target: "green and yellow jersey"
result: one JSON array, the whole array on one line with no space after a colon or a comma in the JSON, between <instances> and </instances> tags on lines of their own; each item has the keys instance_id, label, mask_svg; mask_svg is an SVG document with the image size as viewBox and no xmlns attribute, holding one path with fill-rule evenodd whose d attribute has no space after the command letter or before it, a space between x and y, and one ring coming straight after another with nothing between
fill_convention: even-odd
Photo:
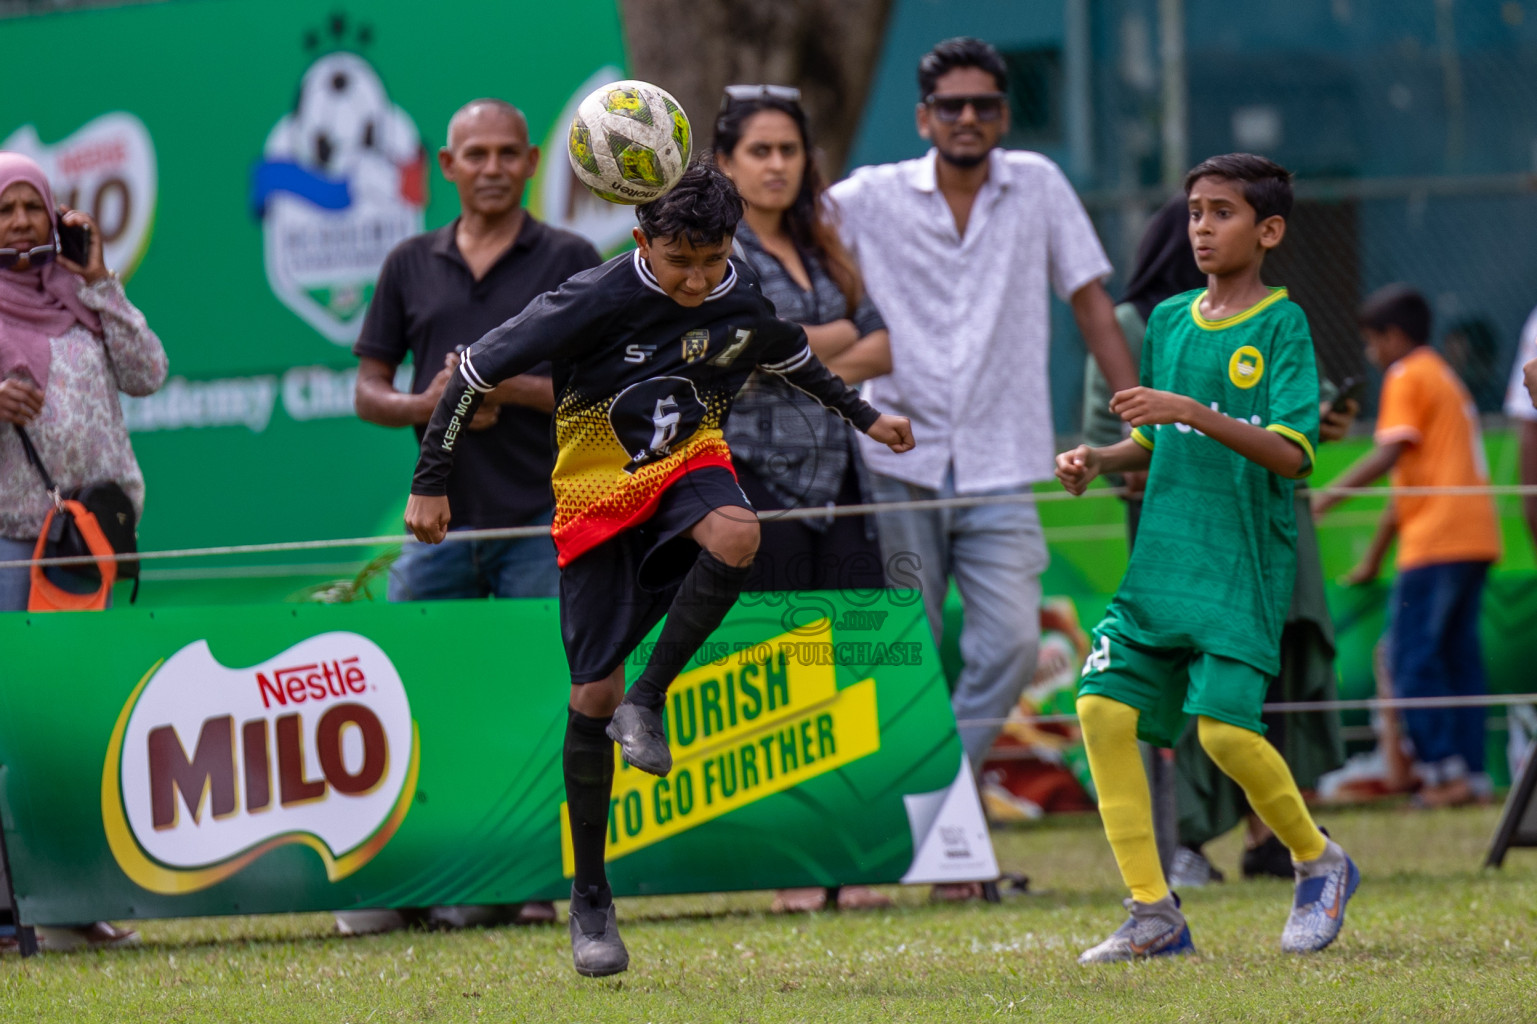
<instances>
[{"instance_id":1,"label":"green and yellow jersey","mask_svg":"<svg viewBox=\"0 0 1537 1024\"><path fill-rule=\"evenodd\" d=\"M1134 429L1132 439L1153 452L1143 509L1129 566L1098 632L1144 647L1196 651L1238 660L1270 675L1278 672L1280 639L1295 577L1296 527L1292 480L1281 477L1182 423ZM1277 433L1298 445L1305 457L1300 477L1312 472L1319 417L1319 388L1312 341L1304 312L1280 288L1241 314L1213 322L1199 313L1204 289L1175 296L1156 307L1150 317L1141 358L1142 385L1188 396L1221 413Z\"/></svg>"}]
</instances>

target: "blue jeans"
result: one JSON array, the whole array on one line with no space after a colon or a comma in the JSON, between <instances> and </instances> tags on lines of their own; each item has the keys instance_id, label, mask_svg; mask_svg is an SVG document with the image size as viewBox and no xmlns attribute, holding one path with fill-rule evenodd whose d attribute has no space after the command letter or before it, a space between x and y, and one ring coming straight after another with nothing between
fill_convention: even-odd
<instances>
[{"instance_id":1,"label":"blue jeans","mask_svg":"<svg viewBox=\"0 0 1537 1024\"><path fill-rule=\"evenodd\" d=\"M1036 668L1040 634L1041 575L1049 561L1037 509L1032 500L1015 503L946 510L877 513L877 523L891 587L919 586L937 647L941 640L943 607L952 574L959 589L965 614L959 644L964 664L951 698L957 722L988 720L985 724L959 726L964 749L972 767L977 769ZM937 492L872 472L869 479L872 499L878 503L955 497L952 472ZM989 494L1029 493L1029 486L985 492Z\"/></svg>"},{"instance_id":2,"label":"blue jeans","mask_svg":"<svg viewBox=\"0 0 1537 1024\"><path fill-rule=\"evenodd\" d=\"M1401 571L1393 587L1390 651L1391 672L1395 691L1399 697L1469 696L1487 693L1478 624L1482 593L1489 566L1483 562L1451 562ZM1402 717L1426 783L1436 785L1485 772L1485 708L1404 710Z\"/></svg>"},{"instance_id":3,"label":"blue jeans","mask_svg":"<svg viewBox=\"0 0 1537 1024\"><path fill-rule=\"evenodd\" d=\"M30 590L30 572L28 567L0 569L0 611L23 611L27 609ZM0 537L0 562L32 558L35 543Z\"/></svg>"},{"instance_id":4,"label":"blue jeans","mask_svg":"<svg viewBox=\"0 0 1537 1024\"><path fill-rule=\"evenodd\" d=\"M390 602L486 598L550 598L558 595L559 577L554 543L549 536L507 540L455 541L451 538L436 546L408 540L390 571L387 595ZM530 525L549 525L553 511Z\"/></svg>"}]
</instances>

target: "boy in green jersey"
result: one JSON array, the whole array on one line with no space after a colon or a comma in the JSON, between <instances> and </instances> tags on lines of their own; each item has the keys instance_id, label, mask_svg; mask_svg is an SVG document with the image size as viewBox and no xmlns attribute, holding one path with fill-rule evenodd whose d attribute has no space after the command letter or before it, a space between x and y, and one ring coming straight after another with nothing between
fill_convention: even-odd
<instances>
[{"instance_id":1,"label":"boy in green jersey","mask_svg":"<svg viewBox=\"0 0 1537 1024\"><path fill-rule=\"evenodd\" d=\"M1260 711L1270 677L1278 672L1279 643L1293 585L1295 556L1294 481L1312 472L1320 396L1306 316L1282 288L1268 289L1259 278L1264 255L1281 243L1292 203L1289 172L1263 157L1236 153L1206 160L1186 176L1191 243L1208 287L1172 297L1152 310L1141 360L1141 386L1115 394L1110 408L1132 427L1131 438L1103 449L1081 446L1057 456L1057 476L1071 493L1081 494L1093 478L1105 472L1149 471L1142 516L1127 573L1095 632L1077 706L1106 832L1130 894L1130 918L1105 941L1082 954L1080 963L1110 962L1193 951L1190 931L1162 872L1155 842L1148 785L1136 741L1172 746L1188 714L1197 715L1200 741L1215 763L1243 788L1251 806L1290 849L1296 873L1295 901L1282 937L1282 948L1296 953L1323 949L1338 935L1346 903L1360 881L1351 858L1316 828L1282 757L1264 739Z\"/></svg>"}]
</instances>

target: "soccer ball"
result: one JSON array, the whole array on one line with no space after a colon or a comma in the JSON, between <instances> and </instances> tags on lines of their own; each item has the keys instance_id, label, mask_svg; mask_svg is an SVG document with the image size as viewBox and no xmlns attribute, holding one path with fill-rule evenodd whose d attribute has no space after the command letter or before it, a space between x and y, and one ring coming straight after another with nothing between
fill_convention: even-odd
<instances>
[{"instance_id":1,"label":"soccer ball","mask_svg":"<svg viewBox=\"0 0 1537 1024\"><path fill-rule=\"evenodd\" d=\"M613 203L633 205L654 201L675 186L686 170L692 147L692 130L685 112L669 93L650 83L626 79L594 89L579 105L570 127L568 153L575 176L594 194Z\"/></svg>"}]
</instances>

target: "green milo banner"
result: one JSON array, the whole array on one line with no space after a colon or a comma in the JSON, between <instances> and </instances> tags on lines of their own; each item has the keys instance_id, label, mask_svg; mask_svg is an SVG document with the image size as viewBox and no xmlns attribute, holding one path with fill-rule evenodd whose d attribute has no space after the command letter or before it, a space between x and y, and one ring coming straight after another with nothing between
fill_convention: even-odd
<instances>
[{"instance_id":1,"label":"green milo banner","mask_svg":"<svg viewBox=\"0 0 1537 1024\"><path fill-rule=\"evenodd\" d=\"M451 221L458 199L436 164L451 114L465 102L484 95L506 99L523 109L544 158L525 202L543 220L583 233L606 251L627 239L634 212L596 199L576 184L565 155L565 127L580 97L601 82L623 76L624 50L614 0L521 4L468 0L441 14L402 0L317 5L299 0L201 0L72 11L5 20L6 45L17 52L54 55L59 69L43 87L19 91L0 110L0 148L28 153L44 166L60 199L95 215L103 234L108 264L127 279L127 292L165 343L172 376L159 394L123 403L148 488L139 546L144 550L355 536L397 531L414 455L412 432L362 424L353 413L354 357L350 354L384 256L401 239ZM146 604L260 600L298 589L292 576L264 585L259 575L212 589L172 581L220 574L151 563ZM352 552L271 556L268 563L339 562L358 557Z\"/></svg>"},{"instance_id":2,"label":"green milo banner","mask_svg":"<svg viewBox=\"0 0 1537 1024\"><path fill-rule=\"evenodd\" d=\"M554 602L500 601L124 610L102 615L0 616L7 671L0 698L0 816L21 920L34 925L123 918L504 902L565 897L570 881L561 761L569 685ZM734 890L807 885L973 880L995 877L998 870L921 605L904 592L798 595L794 603L739 606L671 690L666 715L676 766L660 780L617 761L607 846L612 882L620 894Z\"/></svg>"}]
</instances>

